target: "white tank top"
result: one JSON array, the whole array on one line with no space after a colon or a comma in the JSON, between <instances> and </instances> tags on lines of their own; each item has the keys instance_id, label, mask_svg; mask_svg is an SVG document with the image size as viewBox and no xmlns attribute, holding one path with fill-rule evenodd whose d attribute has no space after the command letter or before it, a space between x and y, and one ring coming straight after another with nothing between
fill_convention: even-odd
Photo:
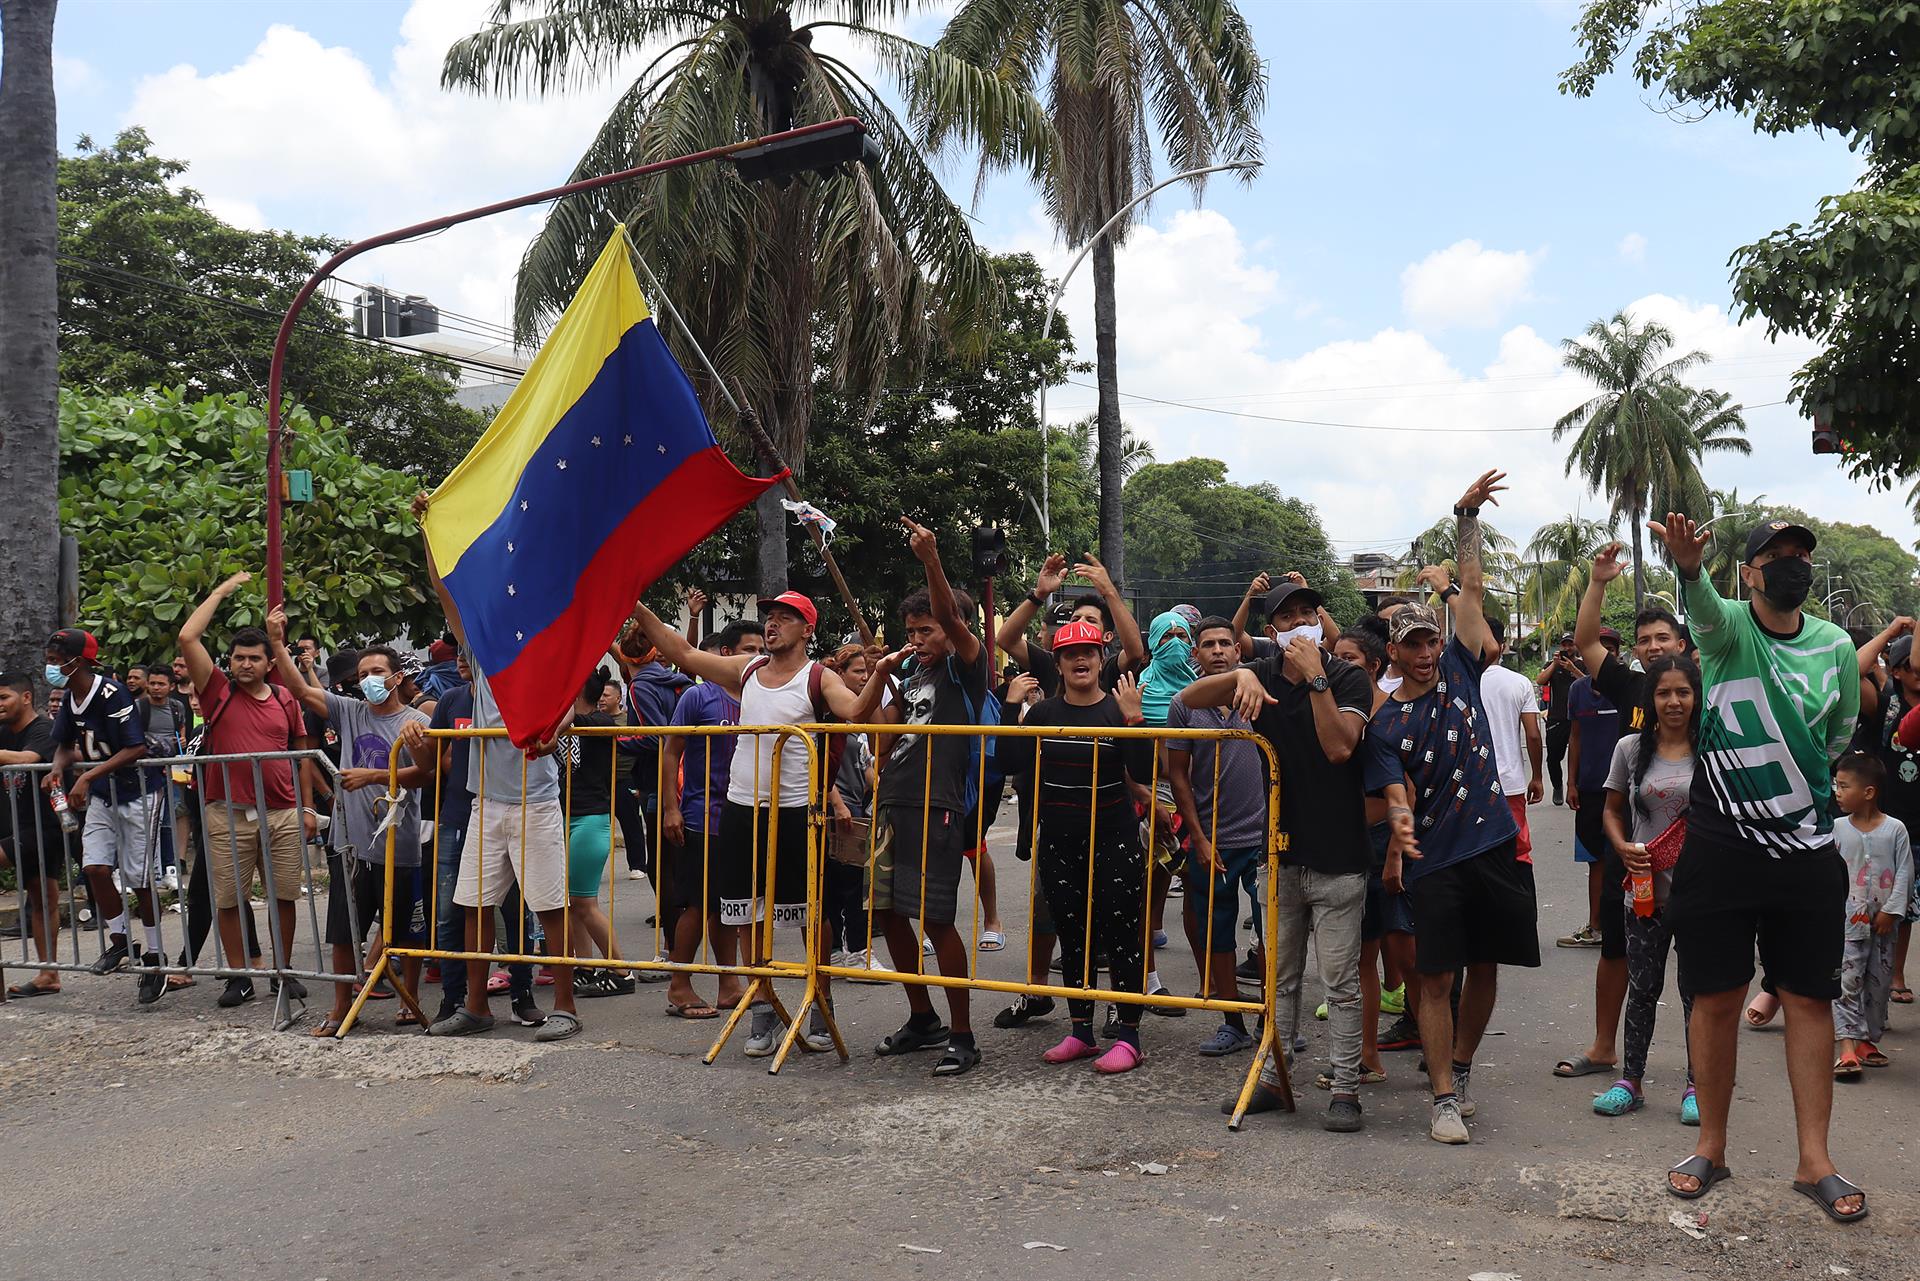
<instances>
[{"instance_id":1,"label":"white tank top","mask_svg":"<svg viewBox=\"0 0 1920 1281\"><path fill-rule=\"evenodd\" d=\"M774 688L762 683L768 671L765 663L755 669L743 684L739 723L743 725L806 724L816 719L808 687L813 664L809 662L784 684ZM727 800L749 806L768 804L774 749L782 743L778 735L744 735L738 742L729 777ZM808 796L808 752L801 737L787 738L780 750L779 807L805 806Z\"/></svg>"}]
</instances>

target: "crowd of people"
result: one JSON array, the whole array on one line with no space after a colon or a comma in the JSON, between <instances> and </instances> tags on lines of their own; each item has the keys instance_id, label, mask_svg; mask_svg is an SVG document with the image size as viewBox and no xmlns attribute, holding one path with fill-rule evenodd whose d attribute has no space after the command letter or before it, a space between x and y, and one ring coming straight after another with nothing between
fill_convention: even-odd
<instances>
[{"instance_id":1,"label":"crowd of people","mask_svg":"<svg viewBox=\"0 0 1920 1281\"><path fill-rule=\"evenodd\" d=\"M90 634L67 628L47 641L44 677L58 704L42 712L27 674L0 674L0 765L51 765L41 773L9 771L0 848L20 879L37 956L57 964L62 883L83 892L106 942L94 973L138 967L142 1004L184 985L214 925L228 966L221 1006L254 998L249 968L287 969L317 852L325 868L330 972L352 976L383 912L393 940L468 958L397 970L401 990L441 987L431 1035L485 1034L496 994L545 1042L581 1032L578 999L634 992L618 943L600 896L620 847L630 877L653 877L661 960L691 966L704 943L722 968L764 959L764 929L807 925L809 810L824 806L841 856L822 863L819 998L801 1039L828 1049L833 978L927 971L963 981L1004 940L986 831L1010 790L1018 812L1014 855L1037 872L1026 978L1124 994L1099 1025L1092 997L1069 997L1063 1034L1040 1059L1120 1075L1158 1052L1142 1014L1186 1015L1159 975L1165 909L1175 898L1203 997L1234 1003L1272 967L1276 1043L1299 1046L1310 940L1328 1029L1325 1129L1362 1130L1364 1088L1384 1080L1383 1052L1422 1051L1434 1141L1469 1143L1474 1061L1499 996L1500 970L1541 964L1529 806L1563 803L1575 812L1575 858L1589 867L1588 919L1557 943L1596 949L1592 1042L1553 1065L1555 1076L1613 1078L1592 1105L1607 1118L1640 1110L1669 957L1676 953L1688 1066L1677 1115L1699 1135L1666 1187L1689 1200L1724 1180L1737 1028L1783 1015L1801 1161L1793 1185L1843 1222L1866 1215L1866 1195L1838 1174L1826 1148L1832 1086L1880 1067L1889 1003L1914 1000L1904 974L1916 899L1909 826L1920 809L1920 687L1908 618L1863 643L1805 610L1815 535L1784 520L1754 530L1739 571L1747 600L1726 601L1700 568L1708 536L1680 514L1652 526L1676 571L1687 623L1657 604L1637 614L1630 648L1601 618L1624 553L1613 543L1596 556L1576 621L1534 684L1505 665L1506 629L1485 611L1480 514L1506 487L1490 470L1454 506L1457 558L1343 627L1299 573L1256 577L1231 619L1179 605L1140 625L1101 564L1050 555L988 644L975 600L949 581L932 531L901 519L926 585L898 605L902 647L820 646L816 605L792 590L703 638L696 592L685 634L639 604L556 732L536 747L429 732L503 725L454 603L427 560L449 627L422 665L385 644L323 657L317 637L290 638L284 612L232 632L217 663L204 640L245 573L225 581L184 623L172 666L109 672ZM903 1022L873 1048L885 1057L932 1051L934 1076L964 1076L983 1062L969 987L902 982ZM772 1055L788 1032L764 990L724 971L709 1003L687 969L664 974L669 1014L711 1020L748 998L746 1054ZM1229 1009L1193 1050L1224 1057L1256 1044L1243 1014ZM991 1020L1006 1031L1049 1019L1053 997L1022 993ZM166 967L159 914L179 893L188 946ZM833 723L885 727L807 739L728 727ZM1267 1064L1249 1110L1274 1111L1287 1098L1280 1056ZM1277 908L1242 958L1244 903ZM342 980L316 1036L337 1032L355 992ZM62 971L47 967L10 996L57 994ZM263 936L250 904L256 876L272 906ZM240 765L153 765L185 752ZM398 871L391 910L384 897L388 842ZM985 918L977 939L959 927L964 908Z\"/></svg>"}]
</instances>

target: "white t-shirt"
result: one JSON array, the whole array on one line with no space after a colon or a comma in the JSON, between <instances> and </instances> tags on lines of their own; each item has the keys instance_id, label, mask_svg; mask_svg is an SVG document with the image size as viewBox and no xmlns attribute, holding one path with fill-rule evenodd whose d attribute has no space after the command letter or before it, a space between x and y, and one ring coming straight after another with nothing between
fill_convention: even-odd
<instances>
[{"instance_id":1,"label":"white t-shirt","mask_svg":"<svg viewBox=\"0 0 1920 1281\"><path fill-rule=\"evenodd\" d=\"M1489 722L1503 795L1511 796L1525 793L1531 776L1531 763L1526 754L1521 727L1521 715L1539 712L1536 690L1532 682L1516 671L1496 665L1486 669L1482 677L1481 694Z\"/></svg>"}]
</instances>

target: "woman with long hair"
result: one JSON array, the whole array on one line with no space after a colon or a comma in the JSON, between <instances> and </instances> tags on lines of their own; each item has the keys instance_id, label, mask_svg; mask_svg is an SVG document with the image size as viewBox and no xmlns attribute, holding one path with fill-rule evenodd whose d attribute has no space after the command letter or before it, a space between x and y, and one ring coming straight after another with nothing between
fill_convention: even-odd
<instances>
[{"instance_id":1,"label":"woman with long hair","mask_svg":"<svg viewBox=\"0 0 1920 1281\"><path fill-rule=\"evenodd\" d=\"M1653 894L1651 914L1638 914L1630 886L1604 885L1601 892L1626 895L1628 990L1625 1011L1625 1047L1621 1078L1593 1101L1595 1113L1620 1117L1643 1106L1642 1082L1673 937L1664 915L1685 823L1698 748L1702 690L1700 670L1685 657L1664 655L1647 665L1640 733L1622 737L1616 745L1606 783L1605 832L1632 877L1651 877ZM1700 1124L1690 1062L1679 1114L1683 1125ZM1683 1017L1691 1018L1691 994L1681 987Z\"/></svg>"}]
</instances>

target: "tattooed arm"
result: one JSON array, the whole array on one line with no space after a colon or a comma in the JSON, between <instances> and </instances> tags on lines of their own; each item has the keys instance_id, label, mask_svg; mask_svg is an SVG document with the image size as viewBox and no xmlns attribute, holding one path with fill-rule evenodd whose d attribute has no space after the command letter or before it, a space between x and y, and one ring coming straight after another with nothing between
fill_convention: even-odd
<instances>
[{"instance_id":1,"label":"tattooed arm","mask_svg":"<svg viewBox=\"0 0 1920 1281\"><path fill-rule=\"evenodd\" d=\"M1493 643L1484 614L1485 583L1482 562L1482 529L1478 510L1485 505L1498 503L1497 493L1506 488L1501 482L1506 473L1490 469L1471 485L1456 507L1456 558L1460 574L1459 592L1453 601L1456 636L1464 647L1476 655L1484 655Z\"/></svg>"}]
</instances>

